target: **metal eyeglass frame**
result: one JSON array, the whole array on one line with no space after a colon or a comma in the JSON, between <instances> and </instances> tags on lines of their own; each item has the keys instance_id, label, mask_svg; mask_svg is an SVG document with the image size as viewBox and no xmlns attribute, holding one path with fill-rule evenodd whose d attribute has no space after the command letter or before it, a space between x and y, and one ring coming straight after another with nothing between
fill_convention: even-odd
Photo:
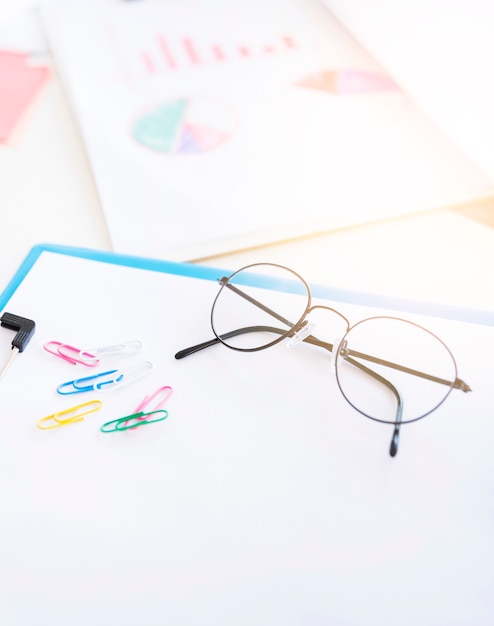
<instances>
[{"instance_id":1,"label":"metal eyeglass frame","mask_svg":"<svg viewBox=\"0 0 494 626\"><path fill-rule=\"evenodd\" d=\"M325 349L332 353L336 345L321 340L310 334L307 317L312 311L319 309L331 311L344 320L347 328L342 339L336 347L337 351L333 358L339 356L349 363L375 379L390 389L397 401L396 417L389 452L392 457L397 456L401 424L420 420L434 411L445 401L452 389L459 389L465 392L472 391L467 384L456 376L457 369L455 360L450 350L442 340L430 331L412 322L395 317L378 316L361 320L352 326L346 317L334 308L322 305L312 305L312 297L309 285L298 273L283 265L272 263L256 263L241 268L228 276L217 279L221 286L212 306L211 313L211 325L215 338L179 351L175 355L175 359L181 359L204 349L220 343L231 349L243 352L255 352L271 347L287 338L293 338L298 336L299 340ZM404 321L427 332L443 345L451 357L455 370L455 381L450 381L392 362L360 352L349 350L346 346L345 338L352 329L369 319L386 319ZM307 292L307 305L299 320L295 323L288 320L229 282L234 277L240 273L260 266L266 266L285 270L301 281ZM376 372L355 360L355 357L361 359L388 367L441 384L451 387L442 400L430 410L419 417L402 422L403 402L399 390L388 380ZM213 318L216 303L224 288L228 288L235 293L288 327L288 329L282 329L272 326L259 325L240 328L218 335L214 327ZM229 345L225 340L251 332L269 332L278 335L274 340L261 346L247 348ZM344 392L337 377L337 382L342 395L354 409L372 420L388 424L394 423L368 415L353 403Z\"/></svg>"}]
</instances>

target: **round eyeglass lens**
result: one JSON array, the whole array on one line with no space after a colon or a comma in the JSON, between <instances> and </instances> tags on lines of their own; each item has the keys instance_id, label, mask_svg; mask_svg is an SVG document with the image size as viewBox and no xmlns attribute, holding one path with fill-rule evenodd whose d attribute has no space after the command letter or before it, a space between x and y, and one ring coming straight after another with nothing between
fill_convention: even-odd
<instances>
[{"instance_id":1,"label":"round eyeglass lens","mask_svg":"<svg viewBox=\"0 0 494 626\"><path fill-rule=\"evenodd\" d=\"M386 423L405 423L418 420L435 410L449 394L457 377L457 369L453 356L445 344L431 332L411 322L391 317L378 317L365 320L352 327L345 336L340 346L336 360L336 374L339 387L347 401L356 409L369 418Z\"/></svg>"},{"instance_id":2,"label":"round eyeglass lens","mask_svg":"<svg viewBox=\"0 0 494 626\"><path fill-rule=\"evenodd\" d=\"M246 351L253 351L268 347L280 341L291 334L292 328L303 320L310 302L310 292L307 284L299 275L285 267L274 264L254 264L241 269L227 278L222 279L222 286L214 302L211 315L211 321L213 332L219 340L230 348Z\"/></svg>"}]
</instances>

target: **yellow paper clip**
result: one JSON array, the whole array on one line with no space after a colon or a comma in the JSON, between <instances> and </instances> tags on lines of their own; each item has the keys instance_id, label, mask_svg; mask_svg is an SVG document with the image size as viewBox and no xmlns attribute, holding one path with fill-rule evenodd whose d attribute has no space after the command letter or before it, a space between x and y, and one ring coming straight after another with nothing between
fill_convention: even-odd
<instances>
[{"instance_id":1,"label":"yellow paper clip","mask_svg":"<svg viewBox=\"0 0 494 626\"><path fill-rule=\"evenodd\" d=\"M101 400L93 400L59 412L52 414L41 419L37 423L37 428L44 430L51 429L77 422L83 421L84 416L97 411L101 408L102 404ZM45 426L45 422L53 422L51 425Z\"/></svg>"}]
</instances>

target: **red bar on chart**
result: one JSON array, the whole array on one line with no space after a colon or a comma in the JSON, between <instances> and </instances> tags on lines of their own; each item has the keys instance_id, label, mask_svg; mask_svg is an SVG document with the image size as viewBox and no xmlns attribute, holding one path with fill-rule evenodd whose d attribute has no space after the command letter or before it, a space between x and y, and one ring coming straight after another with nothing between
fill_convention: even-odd
<instances>
[{"instance_id":1,"label":"red bar on chart","mask_svg":"<svg viewBox=\"0 0 494 626\"><path fill-rule=\"evenodd\" d=\"M183 38L183 45L191 63L196 65L201 64L201 60L199 55L191 39L187 38Z\"/></svg>"},{"instance_id":2,"label":"red bar on chart","mask_svg":"<svg viewBox=\"0 0 494 626\"><path fill-rule=\"evenodd\" d=\"M157 70L149 54L144 52L142 55L143 62L146 69L149 73L153 73Z\"/></svg>"},{"instance_id":3,"label":"red bar on chart","mask_svg":"<svg viewBox=\"0 0 494 626\"><path fill-rule=\"evenodd\" d=\"M176 61L164 37L160 35L158 37L158 41L160 48L162 54L169 69L176 69L177 65Z\"/></svg>"},{"instance_id":4,"label":"red bar on chart","mask_svg":"<svg viewBox=\"0 0 494 626\"><path fill-rule=\"evenodd\" d=\"M297 47L292 37L286 35L282 37L282 40L286 47L291 48L289 49L294 49Z\"/></svg>"},{"instance_id":5,"label":"red bar on chart","mask_svg":"<svg viewBox=\"0 0 494 626\"><path fill-rule=\"evenodd\" d=\"M214 44L213 44L211 49L215 60L222 61L226 59L225 53L224 52L220 45Z\"/></svg>"}]
</instances>

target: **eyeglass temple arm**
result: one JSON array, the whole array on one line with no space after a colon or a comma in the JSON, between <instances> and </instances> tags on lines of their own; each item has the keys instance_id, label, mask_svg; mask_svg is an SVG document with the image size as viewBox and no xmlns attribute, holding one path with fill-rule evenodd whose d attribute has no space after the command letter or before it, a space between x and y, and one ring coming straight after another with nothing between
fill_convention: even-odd
<instances>
[{"instance_id":1,"label":"eyeglass temple arm","mask_svg":"<svg viewBox=\"0 0 494 626\"><path fill-rule=\"evenodd\" d=\"M395 429L393 435L390 448L390 455L394 457L398 450L399 435L403 406L401 395L397 389L386 379L364 365L347 356L345 360L351 364L380 382L390 389L397 399L397 409ZM222 335L222 339L226 339L251 332L270 332L278 334L284 334L286 330L268 326L251 326L231 331ZM175 358L180 359L184 358L189 355L220 343L220 339L216 337L210 340L185 349L176 353ZM303 341L319 346L332 351L333 345L329 343L323 342L312 336L308 336Z\"/></svg>"},{"instance_id":2,"label":"eyeglass temple arm","mask_svg":"<svg viewBox=\"0 0 494 626\"><path fill-rule=\"evenodd\" d=\"M229 339L229 338L252 332L269 332L277 334L284 334L288 331L279 328L268 326L252 326L238 329L225 333L220 337L223 339ZM220 343L220 339L216 337L208 341L187 348L180 351L175 354L175 359L181 359L192 354L204 349ZM333 344L323 342L312 336L308 336L302 340L304 341L332 351L333 347Z\"/></svg>"},{"instance_id":3,"label":"eyeglass temple arm","mask_svg":"<svg viewBox=\"0 0 494 626\"><path fill-rule=\"evenodd\" d=\"M378 381L385 385L394 395L397 401L397 406L394 429L391 441L389 453L393 458L398 452L399 439L403 410L403 399L398 389L389 381L376 372L351 358L345 356L345 361L350 363L357 368L371 376Z\"/></svg>"},{"instance_id":4,"label":"eyeglass temple arm","mask_svg":"<svg viewBox=\"0 0 494 626\"><path fill-rule=\"evenodd\" d=\"M218 280L222 285L249 302L255 306L289 327L293 327L293 323L288 320L257 300L248 295L248 294L229 283L227 277L223 277ZM279 334L283 334L288 331L273 327L265 326L253 326L237 329L221 335L221 339L226 339L250 332L273 332ZM176 359L184 358L189 355L204 349L220 343L220 339L216 337L215 338L197 345L181 350L174 355ZM332 350L332 344L329 349Z\"/></svg>"},{"instance_id":5,"label":"eyeglass temple arm","mask_svg":"<svg viewBox=\"0 0 494 626\"><path fill-rule=\"evenodd\" d=\"M350 355L382 365L438 383L448 385L466 392L471 391L471 387L457 377L453 382L437 377L388 361L383 360L366 354L349 350ZM224 277L219 280L228 288L238 295L255 305L285 324L292 325L290 322L278 314L244 292L232 285L226 282L228 279ZM305 341L326 347L331 344L323 344L323 342L318 343L318 340L311 342L308 336ZM332 346L328 349L332 350Z\"/></svg>"},{"instance_id":6,"label":"eyeglass temple arm","mask_svg":"<svg viewBox=\"0 0 494 626\"><path fill-rule=\"evenodd\" d=\"M450 386L451 382L401 365L374 357L366 354L353 351L349 351L350 355L377 363L395 369L439 383ZM267 313L291 327L293 324L272 310L236 287L229 283L227 277L223 277L218 281L235 293ZM471 391L471 389L465 382L457 377L453 383L453 387L461 390L465 392ZM308 336L305 341L326 347L331 344L323 344L323 342L318 343L318 340L314 341L310 341ZM330 349L332 351L332 344Z\"/></svg>"},{"instance_id":7,"label":"eyeglass temple arm","mask_svg":"<svg viewBox=\"0 0 494 626\"><path fill-rule=\"evenodd\" d=\"M242 291L230 283L226 282L229 280L223 276L219 281L225 287L232 291L258 308L269 314L271 316L290 327L294 324L288 320L271 309L246 293Z\"/></svg>"},{"instance_id":8,"label":"eyeglass temple arm","mask_svg":"<svg viewBox=\"0 0 494 626\"><path fill-rule=\"evenodd\" d=\"M366 354L353 351L349 351L350 355L382 365L410 374L420 377L442 384L450 385L465 392L471 391L471 387L457 377L453 382L437 377L391 362L380 359ZM218 281L235 293L267 313L289 326L293 326L293 324L269 308L228 282L228 278L224 277ZM332 345L321 342L312 336L308 336L304 341L327 348L332 351ZM311 337L316 341L311 341Z\"/></svg>"},{"instance_id":9,"label":"eyeglass temple arm","mask_svg":"<svg viewBox=\"0 0 494 626\"><path fill-rule=\"evenodd\" d=\"M348 350L348 355L391 368L397 370L438 383L448 385L466 392L472 391L469 385L457 377L453 382L414 369L367 354L352 350ZM340 355L344 357L344 354Z\"/></svg>"}]
</instances>

